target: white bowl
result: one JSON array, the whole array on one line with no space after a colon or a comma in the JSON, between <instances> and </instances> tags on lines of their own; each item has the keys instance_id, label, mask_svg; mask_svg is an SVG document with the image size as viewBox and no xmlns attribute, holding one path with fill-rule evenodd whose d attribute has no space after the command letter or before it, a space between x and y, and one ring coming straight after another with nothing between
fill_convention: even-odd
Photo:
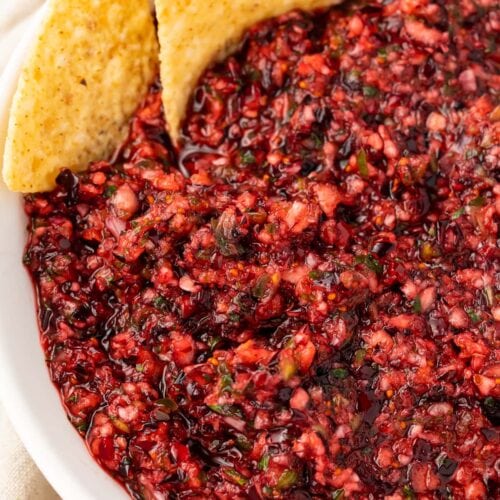
<instances>
[{"instance_id":1,"label":"white bowl","mask_svg":"<svg viewBox=\"0 0 500 500\"><path fill-rule=\"evenodd\" d=\"M0 180L0 396L11 421L24 444L42 472L58 493L65 499L78 500L128 499L125 490L103 471L90 455L85 444L67 419L57 392L50 380L39 338L33 289L31 281L22 263L22 258L27 236L26 226L27 220L24 214L22 196L9 192ZM35 15L22 42L13 54L0 81L0 156L2 152L9 107L18 78L20 67L36 34L43 11Z\"/></svg>"}]
</instances>

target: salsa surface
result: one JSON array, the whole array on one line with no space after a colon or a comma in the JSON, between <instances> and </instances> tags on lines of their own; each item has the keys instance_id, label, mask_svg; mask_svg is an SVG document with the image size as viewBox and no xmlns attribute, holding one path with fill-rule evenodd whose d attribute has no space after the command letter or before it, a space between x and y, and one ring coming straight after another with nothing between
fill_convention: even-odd
<instances>
[{"instance_id":1,"label":"salsa surface","mask_svg":"<svg viewBox=\"0 0 500 500\"><path fill-rule=\"evenodd\" d=\"M54 192L25 197L31 232L25 259L36 285L42 343L51 375L68 415L97 461L136 498L281 498L492 499L498 495L500 395L498 218L500 213L499 154L499 57L494 45L500 29L500 16L494 2L403 0L306 14L294 12L251 28L239 52L205 73L194 96L184 129L184 143L177 160L165 134L159 87L154 86L132 120L129 137L112 161L94 163L81 175L61 170Z\"/></svg>"}]
</instances>

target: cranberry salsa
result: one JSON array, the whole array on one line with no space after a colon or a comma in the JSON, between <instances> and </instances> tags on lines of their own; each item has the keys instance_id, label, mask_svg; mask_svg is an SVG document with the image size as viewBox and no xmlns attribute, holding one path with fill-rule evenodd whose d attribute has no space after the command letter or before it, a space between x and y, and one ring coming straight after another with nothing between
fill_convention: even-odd
<instances>
[{"instance_id":1,"label":"cranberry salsa","mask_svg":"<svg viewBox=\"0 0 500 500\"><path fill-rule=\"evenodd\" d=\"M500 29L500 16L495 0L395 0L336 8L311 14L293 12L250 28L238 53L205 72L196 90L184 126L182 148L176 153L165 135L159 85L154 85L131 121L129 137L111 161L96 162L80 175L62 169L54 192L25 196L31 232L24 260L36 284L43 350L69 419L84 438L93 457L136 498L303 499L498 499L500 395L499 300L500 130L500 58L495 46Z\"/></svg>"}]
</instances>

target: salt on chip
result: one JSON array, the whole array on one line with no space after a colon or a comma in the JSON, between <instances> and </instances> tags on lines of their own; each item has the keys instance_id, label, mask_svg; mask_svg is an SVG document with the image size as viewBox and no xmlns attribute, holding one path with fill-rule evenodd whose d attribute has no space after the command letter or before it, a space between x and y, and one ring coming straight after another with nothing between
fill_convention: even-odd
<instances>
[{"instance_id":1,"label":"salt on chip","mask_svg":"<svg viewBox=\"0 0 500 500\"><path fill-rule=\"evenodd\" d=\"M162 95L168 130L174 143L178 142L180 127L189 98L205 68L215 60L225 57L242 35L245 30L259 21L282 14L294 9L310 10L339 3L343 0L155 0L160 46L160 68L163 91Z\"/></svg>"},{"instance_id":2,"label":"salt on chip","mask_svg":"<svg viewBox=\"0 0 500 500\"><path fill-rule=\"evenodd\" d=\"M156 75L158 51L155 27L149 0L49 0L45 17L33 47L23 68L11 106L3 159L3 179L12 191L33 192L52 189L55 185L55 179L61 167L68 167L75 171L85 168L89 162L108 157L126 136L128 121Z\"/></svg>"}]
</instances>

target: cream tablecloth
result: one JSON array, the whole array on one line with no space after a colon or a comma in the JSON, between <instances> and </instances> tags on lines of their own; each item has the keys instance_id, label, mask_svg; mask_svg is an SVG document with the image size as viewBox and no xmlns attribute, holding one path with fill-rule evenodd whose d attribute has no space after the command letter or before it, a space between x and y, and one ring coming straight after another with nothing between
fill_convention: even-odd
<instances>
[{"instance_id":1,"label":"cream tablecloth","mask_svg":"<svg viewBox=\"0 0 500 500\"><path fill-rule=\"evenodd\" d=\"M59 498L40 472L24 448L22 444L12 428L6 416L2 406L0 404L0 500L54 500Z\"/></svg>"},{"instance_id":2,"label":"cream tablecloth","mask_svg":"<svg viewBox=\"0 0 500 500\"><path fill-rule=\"evenodd\" d=\"M0 403L0 500L54 500L59 498L40 472L29 456L13 429L6 416L2 405ZM26 23L29 17L41 4L43 0L0 0L0 73L2 72L13 49L26 29Z\"/></svg>"}]
</instances>

